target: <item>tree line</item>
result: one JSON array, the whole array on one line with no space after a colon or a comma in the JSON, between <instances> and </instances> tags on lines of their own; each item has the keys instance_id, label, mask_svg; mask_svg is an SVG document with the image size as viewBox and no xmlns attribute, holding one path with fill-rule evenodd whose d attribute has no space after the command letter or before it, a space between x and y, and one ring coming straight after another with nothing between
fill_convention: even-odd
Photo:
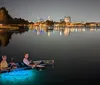
<instances>
[{"instance_id":1,"label":"tree line","mask_svg":"<svg viewBox=\"0 0 100 85\"><path fill-rule=\"evenodd\" d=\"M3 24L28 24L29 23L28 20L25 20L21 18L12 18L9 14L5 7L1 7L0 10L0 23Z\"/></svg>"}]
</instances>

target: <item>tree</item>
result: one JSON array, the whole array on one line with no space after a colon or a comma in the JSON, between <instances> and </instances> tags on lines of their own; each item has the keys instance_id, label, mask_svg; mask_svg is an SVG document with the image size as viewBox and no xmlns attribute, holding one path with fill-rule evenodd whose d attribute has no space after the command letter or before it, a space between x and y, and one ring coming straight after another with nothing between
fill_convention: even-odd
<instances>
[{"instance_id":1,"label":"tree","mask_svg":"<svg viewBox=\"0 0 100 85\"><path fill-rule=\"evenodd\" d=\"M19 18L12 18L8 13L8 12L5 7L1 7L0 10L0 23L7 24L28 24L30 23L26 20Z\"/></svg>"},{"instance_id":2,"label":"tree","mask_svg":"<svg viewBox=\"0 0 100 85\"><path fill-rule=\"evenodd\" d=\"M52 21L46 20L45 24L49 26L53 26L54 24L54 22Z\"/></svg>"},{"instance_id":3,"label":"tree","mask_svg":"<svg viewBox=\"0 0 100 85\"><path fill-rule=\"evenodd\" d=\"M11 23L12 19L12 18L8 13L8 12L5 7L1 7L3 8L0 8L0 21L4 22L3 23L3 24L7 24Z\"/></svg>"}]
</instances>

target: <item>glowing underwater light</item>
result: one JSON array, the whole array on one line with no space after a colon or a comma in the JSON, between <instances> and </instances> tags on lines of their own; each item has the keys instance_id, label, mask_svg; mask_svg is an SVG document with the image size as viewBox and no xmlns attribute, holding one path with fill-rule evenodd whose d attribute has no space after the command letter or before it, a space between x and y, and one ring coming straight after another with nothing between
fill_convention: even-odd
<instances>
[{"instance_id":1,"label":"glowing underwater light","mask_svg":"<svg viewBox=\"0 0 100 85\"><path fill-rule=\"evenodd\" d=\"M19 84L25 84L25 83L34 81L34 80L36 76L35 77L36 73L34 70L25 70L23 71L15 71L13 72L0 74L0 83L2 83L3 85L7 85L11 84L9 85L16 84L14 85Z\"/></svg>"}]
</instances>

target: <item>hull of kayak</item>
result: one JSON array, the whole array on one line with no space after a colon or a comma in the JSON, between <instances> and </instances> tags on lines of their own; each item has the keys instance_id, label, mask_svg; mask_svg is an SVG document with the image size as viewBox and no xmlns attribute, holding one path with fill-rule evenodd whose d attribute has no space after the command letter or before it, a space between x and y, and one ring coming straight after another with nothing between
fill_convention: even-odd
<instances>
[{"instance_id":1,"label":"hull of kayak","mask_svg":"<svg viewBox=\"0 0 100 85\"><path fill-rule=\"evenodd\" d=\"M49 66L54 66L54 61L52 60L40 60L36 61L32 61L36 64L39 64L41 67L35 67L34 69L44 69ZM17 67L17 68L3 71L0 71L0 73L5 73L15 71L19 71L26 70L33 69L33 68L30 67L21 62L22 63L16 63ZM45 66L43 67L41 66Z\"/></svg>"}]
</instances>

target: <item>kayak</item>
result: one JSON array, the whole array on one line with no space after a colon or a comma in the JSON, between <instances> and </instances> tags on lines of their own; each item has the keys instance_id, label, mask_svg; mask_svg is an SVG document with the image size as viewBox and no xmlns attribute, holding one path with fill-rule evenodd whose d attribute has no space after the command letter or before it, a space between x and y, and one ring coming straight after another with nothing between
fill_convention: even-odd
<instances>
[{"instance_id":1,"label":"kayak","mask_svg":"<svg viewBox=\"0 0 100 85\"><path fill-rule=\"evenodd\" d=\"M36 64L47 65L53 65L54 64L54 60L39 60L37 61L32 61Z\"/></svg>"},{"instance_id":2,"label":"kayak","mask_svg":"<svg viewBox=\"0 0 100 85\"><path fill-rule=\"evenodd\" d=\"M52 67L50 66L54 67L54 60L36 60L38 61L33 61L36 65L37 63L37 67L33 68L24 64L23 62L16 63L17 67L17 68L12 69L3 71L0 71L0 73L5 73L15 71L20 71L24 70L35 69L39 70L44 69L48 67Z\"/></svg>"}]
</instances>

